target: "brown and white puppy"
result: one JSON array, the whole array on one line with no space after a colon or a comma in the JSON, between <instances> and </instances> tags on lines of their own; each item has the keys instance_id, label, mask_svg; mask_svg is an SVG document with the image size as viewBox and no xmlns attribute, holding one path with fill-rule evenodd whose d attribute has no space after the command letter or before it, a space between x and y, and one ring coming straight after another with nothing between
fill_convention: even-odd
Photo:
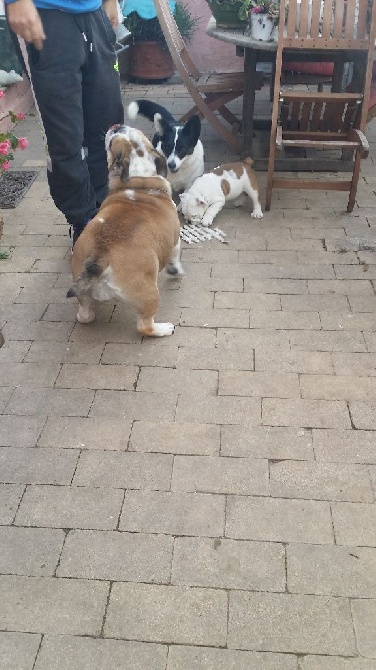
<instances>
[{"instance_id":1,"label":"brown and white puppy","mask_svg":"<svg viewBox=\"0 0 376 670\"><path fill-rule=\"evenodd\" d=\"M174 333L174 325L170 323L155 323L154 318L159 306L158 274L165 266L168 273L177 277L183 274L180 258L180 225L175 206L171 198L171 186L165 178L167 171L165 158L160 155L141 131L125 126L115 126L106 133L106 145L109 173L109 194L102 204L98 213L86 226L73 248L72 263L73 283L66 297L77 296L79 303L77 319L80 323L88 323L95 320L94 301L121 299L133 305L137 312L137 330L144 335L161 337Z\"/></svg>"},{"instance_id":2,"label":"brown and white puppy","mask_svg":"<svg viewBox=\"0 0 376 670\"><path fill-rule=\"evenodd\" d=\"M227 201L235 200L235 206L241 206L244 202L245 196L249 196L253 203L252 218L262 218L263 216L259 200L259 188L256 174L252 167L253 163L252 158L247 158L242 162L236 162L222 165L207 173L197 178L189 189L180 195L182 213L186 220L206 226L210 226L218 213L223 207Z\"/></svg>"}]
</instances>

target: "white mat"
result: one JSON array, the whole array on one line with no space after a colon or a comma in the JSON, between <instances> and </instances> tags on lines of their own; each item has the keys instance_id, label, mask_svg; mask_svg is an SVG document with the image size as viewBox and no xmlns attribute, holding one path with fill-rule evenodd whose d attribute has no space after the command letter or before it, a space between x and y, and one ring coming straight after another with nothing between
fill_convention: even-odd
<instances>
[{"instance_id":1,"label":"white mat","mask_svg":"<svg viewBox=\"0 0 376 670\"><path fill-rule=\"evenodd\" d=\"M204 241L213 239L213 238L218 240L222 243L227 244L229 243L225 240L226 234L218 228L210 228L199 225L187 224L182 226L180 234L181 239L190 244Z\"/></svg>"}]
</instances>

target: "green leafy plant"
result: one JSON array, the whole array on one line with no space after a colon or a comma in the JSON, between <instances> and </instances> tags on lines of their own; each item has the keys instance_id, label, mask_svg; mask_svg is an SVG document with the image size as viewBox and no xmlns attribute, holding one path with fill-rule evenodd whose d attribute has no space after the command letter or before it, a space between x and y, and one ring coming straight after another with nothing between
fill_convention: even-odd
<instances>
[{"instance_id":1,"label":"green leafy plant","mask_svg":"<svg viewBox=\"0 0 376 670\"><path fill-rule=\"evenodd\" d=\"M271 19L274 26L278 25L280 12L279 7L279 3L272 0L242 0L242 6L239 11L239 18L249 20L251 15L259 15L259 20L261 24L263 22L263 18L267 17Z\"/></svg>"},{"instance_id":2,"label":"green leafy plant","mask_svg":"<svg viewBox=\"0 0 376 670\"><path fill-rule=\"evenodd\" d=\"M155 41L165 44L165 40L164 35L157 17L150 19L144 19L140 17L138 13L134 11L124 18L124 24L132 35L133 42L146 41ZM174 13L174 18L181 34L184 40L189 43L197 29L200 19L199 17L194 17L187 6L181 2L176 2Z\"/></svg>"}]
</instances>

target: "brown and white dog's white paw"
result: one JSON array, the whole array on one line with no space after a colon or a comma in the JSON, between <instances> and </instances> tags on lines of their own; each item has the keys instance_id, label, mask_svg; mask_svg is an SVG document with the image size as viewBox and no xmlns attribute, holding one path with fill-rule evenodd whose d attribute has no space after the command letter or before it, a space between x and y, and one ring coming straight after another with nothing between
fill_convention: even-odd
<instances>
[{"instance_id":1,"label":"brown and white dog's white paw","mask_svg":"<svg viewBox=\"0 0 376 670\"><path fill-rule=\"evenodd\" d=\"M263 213L261 209L262 208L257 208L259 209L255 209L251 214L251 218L258 219L264 218L263 217Z\"/></svg>"}]
</instances>

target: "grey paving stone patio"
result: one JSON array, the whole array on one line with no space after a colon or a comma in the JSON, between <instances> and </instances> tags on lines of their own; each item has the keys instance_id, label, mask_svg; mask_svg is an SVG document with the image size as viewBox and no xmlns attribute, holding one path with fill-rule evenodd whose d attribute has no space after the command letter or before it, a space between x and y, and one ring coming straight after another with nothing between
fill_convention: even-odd
<instances>
[{"instance_id":1,"label":"grey paving stone patio","mask_svg":"<svg viewBox=\"0 0 376 670\"><path fill-rule=\"evenodd\" d=\"M214 240L195 245L183 244L182 260L187 274L178 284L161 275L161 315L177 324L172 338L144 341L136 331L134 313L119 305L101 305L96 322L87 326L75 323L76 305L65 298L70 279L70 249L67 225L50 200L44 167L44 151L36 116L32 112L22 124L22 133L32 141L30 150L15 158L15 168L39 169L38 177L17 207L4 212L5 226L1 246L10 249L9 259L0 261L0 325L6 341L0 352L0 670L376 670L376 251L358 251L358 240L376 241L376 121L368 126L371 156L363 164L355 212L345 213L346 194L279 191L263 220L251 220L249 207L223 209L215 222L227 235L228 245ZM143 96L184 112L190 104L183 87L173 83L159 86L124 85L124 102ZM203 135L208 168L236 159L205 123ZM140 119L136 124L151 136L151 123ZM258 174L264 201L265 173ZM266 88L261 102L268 105Z\"/></svg>"}]
</instances>

